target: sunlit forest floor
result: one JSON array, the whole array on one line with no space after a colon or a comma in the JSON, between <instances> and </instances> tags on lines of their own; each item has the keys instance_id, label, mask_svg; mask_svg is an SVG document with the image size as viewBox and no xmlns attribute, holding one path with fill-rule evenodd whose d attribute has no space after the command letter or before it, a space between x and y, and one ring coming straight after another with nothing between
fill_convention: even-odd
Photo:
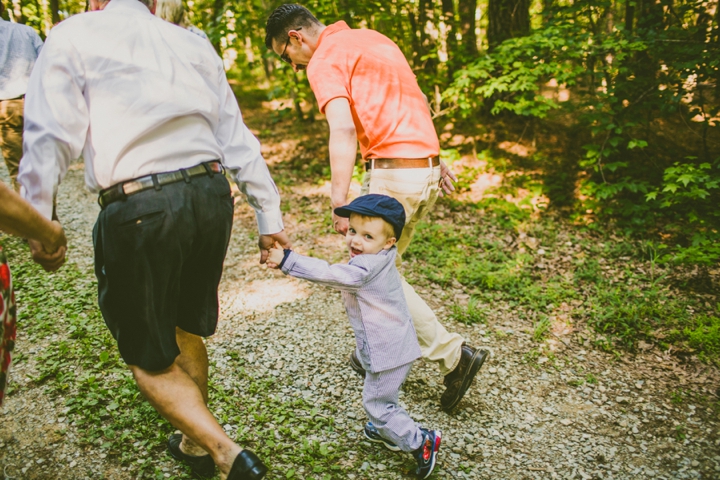
<instances>
[{"instance_id":1,"label":"sunlit forest floor","mask_svg":"<svg viewBox=\"0 0 720 480\"><path fill-rule=\"evenodd\" d=\"M479 129L439 122L445 158L460 175L459 192L441 202L419 230L405 261L405 273L450 330L460 332L469 342L493 353L460 406L451 416L438 409L443 380L434 366L418 360L400 398L417 422L444 432L438 468L432 478L717 478L720 473L720 417L718 357L718 268L700 269L661 266L642 240L626 237L611 227L591 224L592 216L570 218L564 210L550 206L550 198L574 195L573 173L564 169L561 152L574 135L548 123L530 136L523 125ZM233 233L220 290L221 315L218 333L207 342L211 358L211 408L230 436L260 455L271 467L269 478L356 479L411 478L412 459L367 442L362 438L361 382L345 362L354 344L339 294L259 267L253 211L239 197ZM20 240L1 237L14 273L21 317L13 382L0 425L0 464L6 478L51 479L190 478L189 471L165 456L165 440L173 429L143 401L121 361L98 312L92 262L91 231L98 209L94 195L83 190L83 164L74 164L60 189L58 208L72 247L68 263L61 271L48 276L30 263L27 248ZM298 251L336 262L345 260L342 239L331 231L326 122L301 122L280 102L266 102L262 92L237 92L246 120L263 144L263 151L283 196L286 226Z\"/></svg>"}]
</instances>

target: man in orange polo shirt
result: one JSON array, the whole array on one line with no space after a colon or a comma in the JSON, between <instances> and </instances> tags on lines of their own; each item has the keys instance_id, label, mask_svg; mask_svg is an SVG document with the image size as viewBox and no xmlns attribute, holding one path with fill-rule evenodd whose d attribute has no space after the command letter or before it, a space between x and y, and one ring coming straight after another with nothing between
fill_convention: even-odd
<instances>
[{"instance_id":1,"label":"man in orange polo shirt","mask_svg":"<svg viewBox=\"0 0 720 480\"><path fill-rule=\"evenodd\" d=\"M370 29L351 29L342 21L325 27L304 7L294 4L286 4L277 8L268 19L266 27L266 45L297 71L305 69L321 112L325 114L330 128L329 152L331 169L331 201L333 209L346 204L356 158L358 141L366 170L361 194L375 193L393 196L405 207L406 225L398 242L398 260L409 244L418 221L433 207L438 196L453 191L454 174L439 160L439 144L426 100L408 63L398 46L384 35ZM439 364L446 388L441 398L441 406L449 412L458 404L487 356L487 352L467 345L459 334L448 332L439 322L434 313L407 282L403 280L403 288L424 358ZM333 226L338 233L345 234L348 228L347 219L333 215ZM349 360L355 370L364 374L354 352Z\"/></svg>"}]
</instances>

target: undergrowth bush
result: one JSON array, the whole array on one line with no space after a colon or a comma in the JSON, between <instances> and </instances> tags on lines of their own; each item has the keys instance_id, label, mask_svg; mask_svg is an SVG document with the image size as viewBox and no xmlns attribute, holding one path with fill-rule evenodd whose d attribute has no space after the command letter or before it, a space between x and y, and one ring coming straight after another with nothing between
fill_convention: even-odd
<instances>
[{"instance_id":1,"label":"undergrowth bush","mask_svg":"<svg viewBox=\"0 0 720 480\"><path fill-rule=\"evenodd\" d=\"M596 218L613 221L614 227L654 240L661 253L657 262L712 265L720 260L720 153L717 148L717 116L720 111L719 90L710 91L718 80L720 27L705 12L705 3L691 0L645 4L624 26L616 21L627 13L618 2L581 0L570 4L555 4L544 22L526 36L509 39L455 73L454 81L444 93L445 101L455 106L462 116L489 114L545 119L551 111L561 111L574 131L583 131L588 139L580 151L567 153L575 158L575 166L585 174L579 177L581 197L576 203L579 219L591 212ZM562 102L546 92L549 81L571 91L571 101Z\"/></svg>"}]
</instances>

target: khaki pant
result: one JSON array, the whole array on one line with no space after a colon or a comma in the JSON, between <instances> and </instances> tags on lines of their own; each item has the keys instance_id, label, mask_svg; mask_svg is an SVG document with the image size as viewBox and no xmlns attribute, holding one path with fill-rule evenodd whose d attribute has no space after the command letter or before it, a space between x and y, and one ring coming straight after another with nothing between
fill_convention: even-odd
<instances>
[{"instance_id":1,"label":"khaki pant","mask_svg":"<svg viewBox=\"0 0 720 480\"><path fill-rule=\"evenodd\" d=\"M440 167L429 168L399 169L378 169L367 171L363 180L361 194L383 194L395 198L403 205L406 215L406 223L397 245L398 253L397 262L400 267L401 256L408 247L418 223L433 207L439 194ZM416 331L423 358L430 361L438 363L441 373L445 375L452 371L459 364L463 339L458 333L449 333L439 321L434 313L426 303L403 278L403 289Z\"/></svg>"},{"instance_id":2,"label":"khaki pant","mask_svg":"<svg viewBox=\"0 0 720 480\"><path fill-rule=\"evenodd\" d=\"M13 100L0 100L0 148L11 178L13 188L19 192L19 185L17 182L19 163L22 156L23 109L24 107L24 99L15 99Z\"/></svg>"}]
</instances>

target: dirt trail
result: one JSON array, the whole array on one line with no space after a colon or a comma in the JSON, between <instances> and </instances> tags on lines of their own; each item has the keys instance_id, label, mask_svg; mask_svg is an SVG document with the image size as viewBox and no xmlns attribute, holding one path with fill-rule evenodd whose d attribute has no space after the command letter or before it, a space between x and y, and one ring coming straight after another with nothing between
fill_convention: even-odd
<instances>
[{"instance_id":1,"label":"dirt trail","mask_svg":"<svg viewBox=\"0 0 720 480\"><path fill-rule=\"evenodd\" d=\"M551 363L542 358L529 361L527 355L535 346L527 325L517 320L508 306L498 305L487 324L471 326L445 321L448 328L463 334L469 343L492 350L492 356L453 416L439 411L442 379L434 365L417 362L400 397L414 418L424 425L444 431L437 478L519 479L572 478L706 478L720 478L720 445L717 413L688 402L672 403L672 392L717 383L717 372L700 365L683 365L654 351L616 361L609 355L569 343ZM244 371L257 378L275 376L283 398L304 398L318 405L334 405L334 411L325 411L338 428L330 435L318 431L317 438L341 445L343 473L335 478L367 479L406 478L407 459L363 442L361 431L365 416L360 402L361 383L345 363L354 341L338 293L295 280L259 266L254 237L254 217L245 203L236 206L236 219L220 290L221 318L218 332L208 343L210 355L216 364L214 382L228 382L237 374L224 363L232 352L245 360ZM13 375L18 389L0 415L0 462L6 478L61 479L134 478L126 469L94 447L81 446L72 425L68 424L62 399L49 397L31 378L35 369L33 357L44 345L29 343L19 330L17 349L28 356ZM280 182L284 200L291 206L285 220L298 250L337 261L343 257L341 239L326 232L315 232L304 216L328 214L327 185L307 183L294 186ZM59 209L71 246L70 261L88 271L92 263L91 229L98 211L95 196L83 190L83 165L73 165L60 190ZM291 130L287 121L281 125L281 134L270 137L260 122L256 122L267 160L274 165L291 157L298 141L280 135ZM443 316L454 298L452 293L420 288L420 292ZM184 478L185 474L163 453L152 459L169 477ZM296 465L296 478L320 478L303 465ZM286 478L285 471L274 471L269 478ZM62 438L55 433L60 427L68 431Z\"/></svg>"}]
</instances>

